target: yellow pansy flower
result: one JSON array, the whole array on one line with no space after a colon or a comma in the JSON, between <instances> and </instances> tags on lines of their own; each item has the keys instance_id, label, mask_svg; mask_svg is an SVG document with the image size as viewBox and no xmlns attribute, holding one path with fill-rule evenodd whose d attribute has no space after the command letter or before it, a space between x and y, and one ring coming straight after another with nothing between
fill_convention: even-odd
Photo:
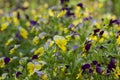
<instances>
[{"instance_id":1,"label":"yellow pansy flower","mask_svg":"<svg viewBox=\"0 0 120 80\"><path fill-rule=\"evenodd\" d=\"M21 27L19 28L20 34L24 39L27 39L28 37L28 33L26 29L25 31L25 29Z\"/></svg>"},{"instance_id":2,"label":"yellow pansy flower","mask_svg":"<svg viewBox=\"0 0 120 80\"><path fill-rule=\"evenodd\" d=\"M115 77L118 78L120 78L120 67L118 66L114 69L113 69Z\"/></svg>"},{"instance_id":3,"label":"yellow pansy flower","mask_svg":"<svg viewBox=\"0 0 120 80\"><path fill-rule=\"evenodd\" d=\"M62 10L57 16L58 18L61 17L62 17L66 14L66 10Z\"/></svg>"},{"instance_id":4,"label":"yellow pansy flower","mask_svg":"<svg viewBox=\"0 0 120 80\"><path fill-rule=\"evenodd\" d=\"M25 1L23 5L25 8L29 7L29 2Z\"/></svg>"},{"instance_id":5,"label":"yellow pansy flower","mask_svg":"<svg viewBox=\"0 0 120 80\"><path fill-rule=\"evenodd\" d=\"M39 56L43 55L44 51L44 49L45 48L41 47L34 51L34 54L38 54Z\"/></svg>"},{"instance_id":6,"label":"yellow pansy flower","mask_svg":"<svg viewBox=\"0 0 120 80\"><path fill-rule=\"evenodd\" d=\"M36 35L33 39L33 44L37 45L39 42L39 37L37 36Z\"/></svg>"},{"instance_id":7,"label":"yellow pansy flower","mask_svg":"<svg viewBox=\"0 0 120 80\"><path fill-rule=\"evenodd\" d=\"M41 76L42 80L48 80L48 78L46 74L44 74Z\"/></svg>"},{"instance_id":8,"label":"yellow pansy flower","mask_svg":"<svg viewBox=\"0 0 120 80\"><path fill-rule=\"evenodd\" d=\"M49 16L53 16L52 17L54 16L54 12L50 9L48 11Z\"/></svg>"},{"instance_id":9,"label":"yellow pansy flower","mask_svg":"<svg viewBox=\"0 0 120 80\"><path fill-rule=\"evenodd\" d=\"M7 29L8 24L7 23L3 23L1 26L1 31L3 31Z\"/></svg>"},{"instance_id":10,"label":"yellow pansy flower","mask_svg":"<svg viewBox=\"0 0 120 80\"><path fill-rule=\"evenodd\" d=\"M34 67L35 67L33 63L31 62L30 61L27 65L27 69L29 73L29 77L30 76L34 74Z\"/></svg>"},{"instance_id":11,"label":"yellow pansy flower","mask_svg":"<svg viewBox=\"0 0 120 80\"><path fill-rule=\"evenodd\" d=\"M0 58L0 68L3 68L5 66L4 59L2 58Z\"/></svg>"},{"instance_id":12,"label":"yellow pansy flower","mask_svg":"<svg viewBox=\"0 0 120 80\"><path fill-rule=\"evenodd\" d=\"M54 35L54 40L57 45L61 50L62 48L62 51L66 51L66 47L67 41L63 36L60 36L56 35L55 37Z\"/></svg>"}]
</instances>

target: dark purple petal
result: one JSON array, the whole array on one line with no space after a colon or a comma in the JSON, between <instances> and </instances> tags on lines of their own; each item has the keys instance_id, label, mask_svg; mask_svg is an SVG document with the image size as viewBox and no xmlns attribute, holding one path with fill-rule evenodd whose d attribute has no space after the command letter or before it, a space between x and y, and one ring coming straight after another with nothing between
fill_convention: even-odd
<instances>
[{"instance_id":1,"label":"dark purple petal","mask_svg":"<svg viewBox=\"0 0 120 80\"><path fill-rule=\"evenodd\" d=\"M61 4L64 4L65 2L69 2L69 0L60 0Z\"/></svg>"},{"instance_id":2,"label":"dark purple petal","mask_svg":"<svg viewBox=\"0 0 120 80\"><path fill-rule=\"evenodd\" d=\"M95 59L92 63L95 65L99 64L98 63Z\"/></svg>"},{"instance_id":3,"label":"dark purple petal","mask_svg":"<svg viewBox=\"0 0 120 80\"><path fill-rule=\"evenodd\" d=\"M69 10L67 10L66 15L67 16L73 16L75 14Z\"/></svg>"},{"instance_id":4,"label":"dark purple petal","mask_svg":"<svg viewBox=\"0 0 120 80\"><path fill-rule=\"evenodd\" d=\"M33 55L32 58L32 60L37 59L38 59L38 55Z\"/></svg>"},{"instance_id":5,"label":"dark purple petal","mask_svg":"<svg viewBox=\"0 0 120 80\"><path fill-rule=\"evenodd\" d=\"M92 17L90 16L88 17L83 19L83 21L87 21L92 19Z\"/></svg>"},{"instance_id":6,"label":"dark purple petal","mask_svg":"<svg viewBox=\"0 0 120 80\"><path fill-rule=\"evenodd\" d=\"M106 74L108 77L110 75L110 71L111 70L107 69Z\"/></svg>"},{"instance_id":7,"label":"dark purple petal","mask_svg":"<svg viewBox=\"0 0 120 80\"><path fill-rule=\"evenodd\" d=\"M83 9L83 5L84 4L80 3L76 5L80 7Z\"/></svg>"},{"instance_id":8,"label":"dark purple petal","mask_svg":"<svg viewBox=\"0 0 120 80\"><path fill-rule=\"evenodd\" d=\"M96 72L100 74L102 74L102 72L103 72L101 67L97 66L96 68Z\"/></svg>"},{"instance_id":9,"label":"dark purple petal","mask_svg":"<svg viewBox=\"0 0 120 80\"><path fill-rule=\"evenodd\" d=\"M110 26L114 23L118 24L119 26L120 22L118 19L113 20L111 19L109 23L109 27Z\"/></svg>"},{"instance_id":10,"label":"dark purple petal","mask_svg":"<svg viewBox=\"0 0 120 80\"><path fill-rule=\"evenodd\" d=\"M94 31L94 35L96 35L96 33L100 31L100 29L95 29Z\"/></svg>"},{"instance_id":11,"label":"dark purple petal","mask_svg":"<svg viewBox=\"0 0 120 80\"><path fill-rule=\"evenodd\" d=\"M38 22L32 20L30 21L31 25L36 25L37 23Z\"/></svg>"},{"instance_id":12,"label":"dark purple petal","mask_svg":"<svg viewBox=\"0 0 120 80\"><path fill-rule=\"evenodd\" d=\"M70 66L68 64L64 66L67 68L67 70Z\"/></svg>"},{"instance_id":13,"label":"dark purple petal","mask_svg":"<svg viewBox=\"0 0 120 80\"><path fill-rule=\"evenodd\" d=\"M106 48L103 46L98 47L101 49L102 49Z\"/></svg>"},{"instance_id":14,"label":"dark purple petal","mask_svg":"<svg viewBox=\"0 0 120 80\"><path fill-rule=\"evenodd\" d=\"M92 45L88 43L89 44L86 44L85 49L86 51L90 51L89 50L91 46Z\"/></svg>"},{"instance_id":15,"label":"dark purple petal","mask_svg":"<svg viewBox=\"0 0 120 80\"><path fill-rule=\"evenodd\" d=\"M4 63L7 64L10 62L10 58L6 57L4 59Z\"/></svg>"},{"instance_id":16,"label":"dark purple petal","mask_svg":"<svg viewBox=\"0 0 120 80\"><path fill-rule=\"evenodd\" d=\"M28 21L29 20L29 16L26 14L25 13L25 17Z\"/></svg>"},{"instance_id":17,"label":"dark purple petal","mask_svg":"<svg viewBox=\"0 0 120 80\"><path fill-rule=\"evenodd\" d=\"M101 67L101 65L99 64L96 65L99 67Z\"/></svg>"},{"instance_id":18,"label":"dark purple petal","mask_svg":"<svg viewBox=\"0 0 120 80\"><path fill-rule=\"evenodd\" d=\"M21 13L17 12L17 18L20 19L20 14Z\"/></svg>"},{"instance_id":19,"label":"dark purple petal","mask_svg":"<svg viewBox=\"0 0 120 80\"><path fill-rule=\"evenodd\" d=\"M88 72L90 73L93 73L93 70L91 69L90 68Z\"/></svg>"},{"instance_id":20,"label":"dark purple petal","mask_svg":"<svg viewBox=\"0 0 120 80\"><path fill-rule=\"evenodd\" d=\"M18 78L22 73L21 72L17 72L16 74L16 78Z\"/></svg>"},{"instance_id":21,"label":"dark purple petal","mask_svg":"<svg viewBox=\"0 0 120 80\"><path fill-rule=\"evenodd\" d=\"M104 31L102 31L98 34L101 36L103 35Z\"/></svg>"},{"instance_id":22,"label":"dark purple petal","mask_svg":"<svg viewBox=\"0 0 120 80\"><path fill-rule=\"evenodd\" d=\"M20 32L16 32L15 37L19 39L21 38L20 34L18 33Z\"/></svg>"},{"instance_id":23,"label":"dark purple petal","mask_svg":"<svg viewBox=\"0 0 120 80\"><path fill-rule=\"evenodd\" d=\"M85 71L85 70L90 68L90 64L84 64L82 67L83 71Z\"/></svg>"},{"instance_id":24,"label":"dark purple petal","mask_svg":"<svg viewBox=\"0 0 120 80\"><path fill-rule=\"evenodd\" d=\"M112 70L112 68L116 68L115 63L116 63L116 59L112 58L114 59L111 59L111 60L107 67L109 70Z\"/></svg>"}]
</instances>

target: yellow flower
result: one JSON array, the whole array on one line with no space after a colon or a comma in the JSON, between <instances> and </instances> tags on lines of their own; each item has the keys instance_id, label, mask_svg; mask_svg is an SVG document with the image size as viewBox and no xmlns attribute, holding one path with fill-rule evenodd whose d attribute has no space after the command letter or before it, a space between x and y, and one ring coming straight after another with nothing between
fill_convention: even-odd
<instances>
[{"instance_id":1,"label":"yellow flower","mask_svg":"<svg viewBox=\"0 0 120 80\"><path fill-rule=\"evenodd\" d=\"M34 74L34 67L35 67L33 63L31 62L30 61L27 65L27 69L29 73L29 77L30 76Z\"/></svg>"},{"instance_id":2,"label":"yellow flower","mask_svg":"<svg viewBox=\"0 0 120 80\"><path fill-rule=\"evenodd\" d=\"M19 46L20 48L20 45L14 45L14 46L11 50L10 48L10 53L8 54L13 54L15 52L15 48L16 50Z\"/></svg>"},{"instance_id":3,"label":"yellow flower","mask_svg":"<svg viewBox=\"0 0 120 80\"><path fill-rule=\"evenodd\" d=\"M4 59L2 58L0 58L0 68L3 68L5 66Z\"/></svg>"},{"instance_id":4,"label":"yellow flower","mask_svg":"<svg viewBox=\"0 0 120 80\"><path fill-rule=\"evenodd\" d=\"M8 25L6 24L8 23L3 23L1 26L1 31L2 31L6 30Z\"/></svg>"},{"instance_id":5,"label":"yellow flower","mask_svg":"<svg viewBox=\"0 0 120 80\"><path fill-rule=\"evenodd\" d=\"M52 16L53 18L54 14L54 13L51 9L49 10L48 11L49 16Z\"/></svg>"},{"instance_id":6,"label":"yellow flower","mask_svg":"<svg viewBox=\"0 0 120 80\"><path fill-rule=\"evenodd\" d=\"M76 25L75 26L81 23L82 21L82 19L77 19L73 21L72 24ZM74 30L74 27L71 29Z\"/></svg>"},{"instance_id":7,"label":"yellow flower","mask_svg":"<svg viewBox=\"0 0 120 80\"><path fill-rule=\"evenodd\" d=\"M29 73L29 76L33 75L35 72L40 70L43 65L43 64L38 63L40 62L34 62L36 63L29 62L27 65L27 69Z\"/></svg>"},{"instance_id":8,"label":"yellow flower","mask_svg":"<svg viewBox=\"0 0 120 80\"><path fill-rule=\"evenodd\" d=\"M66 68L64 65L61 69L62 73L63 72L67 69Z\"/></svg>"},{"instance_id":9,"label":"yellow flower","mask_svg":"<svg viewBox=\"0 0 120 80\"><path fill-rule=\"evenodd\" d=\"M29 4L26 0L23 5L25 8L29 7Z\"/></svg>"},{"instance_id":10,"label":"yellow flower","mask_svg":"<svg viewBox=\"0 0 120 80\"><path fill-rule=\"evenodd\" d=\"M38 54L39 56L43 55L44 51L44 49L45 48L41 47L34 51L34 54Z\"/></svg>"},{"instance_id":11,"label":"yellow flower","mask_svg":"<svg viewBox=\"0 0 120 80\"><path fill-rule=\"evenodd\" d=\"M46 74L44 74L41 76L42 80L48 80L48 78Z\"/></svg>"},{"instance_id":12,"label":"yellow flower","mask_svg":"<svg viewBox=\"0 0 120 80\"><path fill-rule=\"evenodd\" d=\"M58 18L61 17L62 17L66 14L66 10L62 10L57 16Z\"/></svg>"},{"instance_id":13,"label":"yellow flower","mask_svg":"<svg viewBox=\"0 0 120 80\"><path fill-rule=\"evenodd\" d=\"M66 47L67 41L63 36L60 36L56 35L55 37L54 35L54 40L57 45L61 50L62 48L62 51L66 51Z\"/></svg>"},{"instance_id":14,"label":"yellow flower","mask_svg":"<svg viewBox=\"0 0 120 80\"><path fill-rule=\"evenodd\" d=\"M69 30L66 28L64 28L64 33L68 33Z\"/></svg>"},{"instance_id":15,"label":"yellow flower","mask_svg":"<svg viewBox=\"0 0 120 80\"><path fill-rule=\"evenodd\" d=\"M28 27L30 26L30 22L28 20L26 23L27 28Z\"/></svg>"},{"instance_id":16,"label":"yellow flower","mask_svg":"<svg viewBox=\"0 0 120 80\"><path fill-rule=\"evenodd\" d=\"M98 23L96 23L96 27L99 28L100 28L100 24Z\"/></svg>"},{"instance_id":17,"label":"yellow flower","mask_svg":"<svg viewBox=\"0 0 120 80\"><path fill-rule=\"evenodd\" d=\"M67 35L66 37L67 41L70 41L71 37L71 35Z\"/></svg>"},{"instance_id":18,"label":"yellow flower","mask_svg":"<svg viewBox=\"0 0 120 80\"><path fill-rule=\"evenodd\" d=\"M78 7L76 7L74 13L75 11L75 16L78 17L82 16L81 15L80 12L80 7L76 6Z\"/></svg>"},{"instance_id":19,"label":"yellow flower","mask_svg":"<svg viewBox=\"0 0 120 80\"><path fill-rule=\"evenodd\" d=\"M108 36L107 32L104 32L102 36L105 38L109 37Z\"/></svg>"},{"instance_id":20,"label":"yellow flower","mask_svg":"<svg viewBox=\"0 0 120 80\"><path fill-rule=\"evenodd\" d=\"M120 69L118 65L115 69L113 69L115 77L118 78L120 78Z\"/></svg>"},{"instance_id":21,"label":"yellow flower","mask_svg":"<svg viewBox=\"0 0 120 80\"><path fill-rule=\"evenodd\" d=\"M103 36L102 38L98 41L102 43L104 40Z\"/></svg>"},{"instance_id":22,"label":"yellow flower","mask_svg":"<svg viewBox=\"0 0 120 80\"><path fill-rule=\"evenodd\" d=\"M39 42L39 38L40 37L36 36L33 38L33 42L36 46Z\"/></svg>"},{"instance_id":23,"label":"yellow flower","mask_svg":"<svg viewBox=\"0 0 120 80\"><path fill-rule=\"evenodd\" d=\"M120 36L118 36L117 41L118 45L120 45Z\"/></svg>"},{"instance_id":24,"label":"yellow flower","mask_svg":"<svg viewBox=\"0 0 120 80\"><path fill-rule=\"evenodd\" d=\"M97 41L98 40L97 36L91 36L90 35L89 40Z\"/></svg>"},{"instance_id":25,"label":"yellow flower","mask_svg":"<svg viewBox=\"0 0 120 80\"><path fill-rule=\"evenodd\" d=\"M14 17L13 19L13 23L16 25L20 24L19 23L19 20L16 18L18 17Z\"/></svg>"},{"instance_id":26,"label":"yellow flower","mask_svg":"<svg viewBox=\"0 0 120 80\"><path fill-rule=\"evenodd\" d=\"M13 49L10 49L10 54L13 54L15 50L15 48L11 48Z\"/></svg>"},{"instance_id":27,"label":"yellow flower","mask_svg":"<svg viewBox=\"0 0 120 80\"><path fill-rule=\"evenodd\" d=\"M80 79L82 76L82 70L79 69L79 73L77 75L76 79Z\"/></svg>"},{"instance_id":28,"label":"yellow flower","mask_svg":"<svg viewBox=\"0 0 120 80\"><path fill-rule=\"evenodd\" d=\"M37 71L41 69L42 65L41 67L41 64L37 63L36 65L35 63L35 68Z\"/></svg>"},{"instance_id":29,"label":"yellow flower","mask_svg":"<svg viewBox=\"0 0 120 80\"><path fill-rule=\"evenodd\" d=\"M8 40L5 44L5 46L8 46L13 40L13 38L12 38L8 39Z\"/></svg>"},{"instance_id":30,"label":"yellow flower","mask_svg":"<svg viewBox=\"0 0 120 80\"><path fill-rule=\"evenodd\" d=\"M19 28L20 34L24 39L26 39L28 38L28 33L24 28L21 27Z\"/></svg>"}]
</instances>

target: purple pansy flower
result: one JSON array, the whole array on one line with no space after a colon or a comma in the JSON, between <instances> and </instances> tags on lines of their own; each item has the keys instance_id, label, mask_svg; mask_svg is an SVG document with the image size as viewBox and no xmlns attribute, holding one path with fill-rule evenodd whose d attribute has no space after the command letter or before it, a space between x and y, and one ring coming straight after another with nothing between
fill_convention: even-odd
<instances>
[{"instance_id":1,"label":"purple pansy flower","mask_svg":"<svg viewBox=\"0 0 120 80\"><path fill-rule=\"evenodd\" d=\"M10 62L10 58L6 57L4 59L4 63L7 64Z\"/></svg>"}]
</instances>

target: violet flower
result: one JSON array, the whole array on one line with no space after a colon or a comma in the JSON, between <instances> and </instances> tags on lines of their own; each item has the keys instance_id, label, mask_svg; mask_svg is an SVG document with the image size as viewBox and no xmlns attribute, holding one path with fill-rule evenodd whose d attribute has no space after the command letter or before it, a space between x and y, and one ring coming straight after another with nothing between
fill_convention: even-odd
<instances>
[{"instance_id":1,"label":"violet flower","mask_svg":"<svg viewBox=\"0 0 120 80\"><path fill-rule=\"evenodd\" d=\"M6 57L4 59L4 63L7 64L10 62L10 58Z\"/></svg>"}]
</instances>

